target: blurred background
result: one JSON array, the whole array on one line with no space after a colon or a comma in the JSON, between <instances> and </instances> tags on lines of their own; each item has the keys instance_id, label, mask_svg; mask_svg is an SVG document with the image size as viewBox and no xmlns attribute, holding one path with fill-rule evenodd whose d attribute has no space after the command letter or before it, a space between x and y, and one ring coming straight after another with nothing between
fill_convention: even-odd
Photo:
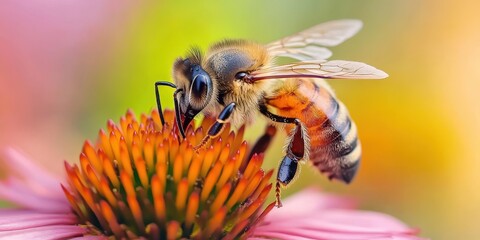
<instances>
[{"instance_id":1,"label":"blurred background","mask_svg":"<svg viewBox=\"0 0 480 240\"><path fill-rule=\"evenodd\" d=\"M389 79L378 81L330 81L339 98L347 105L360 133L364 154L362 165L356 180L349 186L327 180L312 169L303 166L301 177L283 194L289 195L307 186L314 185L358 200L361 208L388 213L421 230L421 235L435 239L478 239L480 232L478 221L480 210L480 158L478 137L480 133L480 64L480 18L477 11L480 5L477 1L459 1L452 5L449 1L379 0L351 1L304 0L300 1L275 0L222 2L212 1L158 1L154 2L114 1L25 1L5 0L0 5L0 144L15 146L56 173L62 174L62 160L76 161L84 139L95 139L98 128L104 128L107 119L117 120L129 107L139 114L155 107L153 84L156 80L171 80L171 67L175 58L184 55L190 46L197 45L204 49L212 43L225 38L244 38L267 43L331 19L354 18L364 21L364 28L353 38L334 48L333 59L357 60L368 63L389 73ZM282 136L277 138L267 155L269 168L277 166L284 140Z\"/></svg>"}]
</instances>

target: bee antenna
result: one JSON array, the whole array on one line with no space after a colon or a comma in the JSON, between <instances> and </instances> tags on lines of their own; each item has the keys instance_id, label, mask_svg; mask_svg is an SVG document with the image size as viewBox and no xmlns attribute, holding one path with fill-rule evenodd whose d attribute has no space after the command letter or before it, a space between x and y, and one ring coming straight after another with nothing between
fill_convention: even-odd
<instances>
[{"instance_id":1,"label":"bee antenna","mask_svg":"<svg viewBox=\"0 0 480 240\"><path fill-rule=\"evenodd\" d=\"M168 86L176 89L177 87L176 85L170 82L164 81L158 81L156 82L155 83L155 90L157 107L162 125L162 126L165 125L165 120L163 115L163 111L161 105L160 95L158 86Z\"/></svg>"}]
</instances>

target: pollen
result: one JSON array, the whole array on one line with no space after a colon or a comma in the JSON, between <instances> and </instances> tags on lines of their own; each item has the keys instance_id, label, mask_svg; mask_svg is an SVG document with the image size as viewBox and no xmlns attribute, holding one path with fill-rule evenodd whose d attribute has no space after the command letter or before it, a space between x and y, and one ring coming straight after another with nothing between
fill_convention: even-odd
<instances>
[{"instance_id":1,"label":"pollen","mask_svg":"<svg viewBox=\"0 0 480 240\"><path fill-rule=\"evenodd\" d=\"M237 239L246 238L254 227L273 207L274 203L264 207L268 194L272 188L270 180L274 170L265 171L261 168L264 154L255 154L251 159L247 159L249 146L243 139L244 126L235 132L227 130L200 149L195 149L205 135L204 129L208 129L213 120L207 118L197 127L192 127L187 130L185 140L178 136L173 112L165 111L166 124L161 126L158 112L154 110L150 115L141 115L139 122L130 110L120 120L119 124L108 121L106 130L99 130L98 141L94 144L89 141L85 142L79 157L79 165L66 163L67 183L61 187L81 225L90 230L88 235L98 235L112 237L119 239L204 239L208 238L221 239Z\"/></svg>"}]
</instances>

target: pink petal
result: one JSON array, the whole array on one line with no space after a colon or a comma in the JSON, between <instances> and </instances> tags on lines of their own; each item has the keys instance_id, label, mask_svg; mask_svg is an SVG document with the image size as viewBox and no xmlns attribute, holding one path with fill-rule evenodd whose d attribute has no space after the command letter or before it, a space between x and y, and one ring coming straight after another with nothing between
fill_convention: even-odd
<instances>
[{"instance_id":1,"label":"pink petal","mask_svg":"<svg viewBox=\"0 0 480 240\"><path fill-rule=\"evenodd\" d=\"M6 160L5 162L8 166L16 175L12 175L6 180L0 181L0 199L4 199L22 207L40 211L57 212L69 212L70 207L60 187L60 183L59 179L48 173L35 163L33 162L17 151L11 148L7 148L3 153Z\"/></svg>"},{"instance_id":2,"label":"pink petal","mask_svg":"<svg viewBox=\"0 0 480 240\"><path fill-rule=\"evenodd\" d=\"M349 209L351 205L342 198L326 196L313 189L309 189L299 193L288 199L284 202L284 207L277 209L273 209L270 213L258 227L253 230L252 237L263 237L283 239L333 239L344 240L367 239L421 239L415 236L417 231L410 228L400 221L386 214ZM341 201L335 205L334 200Z\"/></svg>"},{"instance_id":3,"label":"pink petal","mask_svg":"<svg viewBox=\"0 0 480 240\"><path fill-rule=\"evenodd\" d=\"M0 209L0 232L5 231L19 230L44 226L55 225L73 225L77 224L77 220L74 214L61 214L41 213L32 211L20 210L13 210L5 211L2 209Z\"/></svg>"},{"instance_id":4,"label":"pink petal","mask_svg":"<svg viewBox=\"0 0 480 240\"><path fill-rule=\"evenodd\" d=\"M17 192L22 192L23 194L27 194L34 195L38 197L43 199L57 201L61 202L65 202L65 197L62 191L59 191L60 187L60 182L56 183L58 184L57 189L53 190L53 188L51 192L39 192L34 190L36 189L33 189L28 185L29 183L18 178L19 177L10 176L5 182L4 180L4 184L13 189Z\"/></svg>"},{"instance_id":5,"label":"pink petal","mask_svg":"<svg viewBox=\"0 0 480 240\"><path fill-rule=\"evenodd\" d=\"M281 219L268 222L266 220L265 223L271 223L264 228L268 228L274 229L284 227L295 228L318 229L342 232L375 233L410 232L410 229L404 224L394 218L384 214L379 213L350 210L344 210L326 209L320 212L313 212L310 214L305 216L299 217L293 221L292 219Z\"/></svg>"},{"instance_id":6,"label":"pink petal","mask_svg":"<svg viewBox=\"0 0 480 240\"><path fill-rule=\"evenodd\" d=\"M47 226L31 228L19 230L8 231L4 231L0 232L0 239L13 239L48 240L67 239L75 237L83 236L87 229L77 226L73 225L53 225L51 226Z\"/></svg>"},{"instance_id":7,"label":"pink petal","mask_svg":"<svg viewBox=\"0 0 480 240\"><path fill-rule=\"evenodd\" d=\"M108 237L104 236L81 236L83 237L78 237L72 238L69 240L108 240Z\"/></svg>"},{"instance_id":8,"label":"pink petal","mask_svg":"<svg viewBox=\"0 0 480 240\"><path fill-rule=\"evenodd\" d=\"M269 232L264 235L260 234L262 233L257 234L253 237L249 237L248 240L256 240L275 239L286 239L305 240L311 240L316 238L310 237L303 237L297 234L297 235L286 234L277 232Z\"/></svg>"},{"instance_id":9,"label":"pink petal","mask_svg":"<svg viewBox=\"0 0 480 240\"><path fill-rule=\"evenodd\" d=\"M289 219L294 218L300 216L304 216L309 214L313 212L318 212L324 209L338 208L345 209L351 209L355 207L355 202L351 200L345 198L327 194L320 194L318 189L312 188L308 188L287 198L283 203L283 207L274 209L266 216L265 220L273 219L277 220L282 219Z\"/></svg>"},{"instance_id":10,"label":"pink petal","mask_svg":"<svg viewBox=\"0 0 480 240\"><path fill-rule=\"evenodd\" d=\"M338 240L347 240L368 239L377 239L381 236L370 235L366 235L359 238L349 235L335 233L316 231L317 230L294 229L289 230L283 229L285 230L273 231L263 231L255 232L256 236L262 236L267 238L282 239L322 239L329 240L333 239Z\"/></svg>"},{"instance_id":11,"label":"pink petal","mask_svg":"<svg viewBox=\"0 0 480 240\"><path fill-rule=\"evenodd\" d=\"M49 197L39 195L22 187L18 180L19 179L11 178L6 181L0 183L0 197L18 205L26 208L33 209L40 211L55 212L69 212L70 207L67 201L64 197L57 199L53 199Z\"/></svg>"},{"instance_id":12,"label":"pink petal","mask_svg":"<svg viewBox=\"0 0 480 240\"><path fill-rule=\"evenodd\" d=\"M340 240L371 240L388 239L390 240L395 239L416 240L420 238L414 236L406 235L402 235L380 234L349 234L333 232L323 232L315 230L295 229L289 230L284 230L273 232L259 232L254 235L262 238L248 238L251 239L271 238L278 239L310 239L333 240L331 239Z\"/></svg>"},{"instance_id":13,"label":"pink petal","mask_svg":"<svg viewBox=\"0 0 480 240\"><path fill-rule=\"evenodd\" d=\"M25 156L18 151L12 148L7 148L2 151L4 156L6 160L5 162L11 170L23 177L27 181L33 186L37 186L45 192L51 194L57 192L57 191L61 193L59 186L60 179L46 171L40 166L36 163Z\"/></svg>"},{"instance_id":14,"label":"pink petal","mask_svg":"<svg viewBox=\"0 0 480 240\"><path fill-rule=\"evenodd\" d=\"M354 226L358 228L358 231L366 230L370 232L376 229L381 232L383 230L392 232L393 231L404 232L410 228L400 221L388 215L381 213L365 211L339 210L330 210L332 211L325 212L322 217L327 221L331 223L335 223L339 224L343 226L350 226L352 230Z\"/></svg>"}]
</instances>

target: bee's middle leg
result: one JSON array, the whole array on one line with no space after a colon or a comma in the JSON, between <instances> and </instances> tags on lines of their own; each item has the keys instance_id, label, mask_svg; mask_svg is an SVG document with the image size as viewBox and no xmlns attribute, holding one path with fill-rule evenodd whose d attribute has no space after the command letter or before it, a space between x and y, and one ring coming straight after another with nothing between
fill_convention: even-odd
<instances>
[{"instance_id":1,"label":"bee's middle leg","mask_svg":"<svg viewBox=\"0 0 480 240\"><path fill-rule=\"evenodd\" d=\"M215 122L211 125L207 133L207 134L198 145L194 147L194 150L198 150L203 147L207 144L209 140L215 138L219 136L224 128L230 117L233 112L236 105L234 102L233 102L224 107L224 108L220 113L217 118Z\"/></svg>"},{"instance_id":2,"label":"bee's middle leg","mask_svg":"<svg viewBox=\"0 0 480 240\"><path fill-rule=\"evenodd\" d=\"M286 154L282 160L278 169L277 178L276 188L277 208L282 206L280 198L280 190L282 186L286 186L294 179L298 169L298 164L308 153L309 144L308 135L305 127L298 118L290 118L277 115L269 112L266 106L261 106L260 109L261 113L268 117L273 121L283 123L288 123L296 125L290 134L286 151Z\"/></svg>"}]
</instances>

